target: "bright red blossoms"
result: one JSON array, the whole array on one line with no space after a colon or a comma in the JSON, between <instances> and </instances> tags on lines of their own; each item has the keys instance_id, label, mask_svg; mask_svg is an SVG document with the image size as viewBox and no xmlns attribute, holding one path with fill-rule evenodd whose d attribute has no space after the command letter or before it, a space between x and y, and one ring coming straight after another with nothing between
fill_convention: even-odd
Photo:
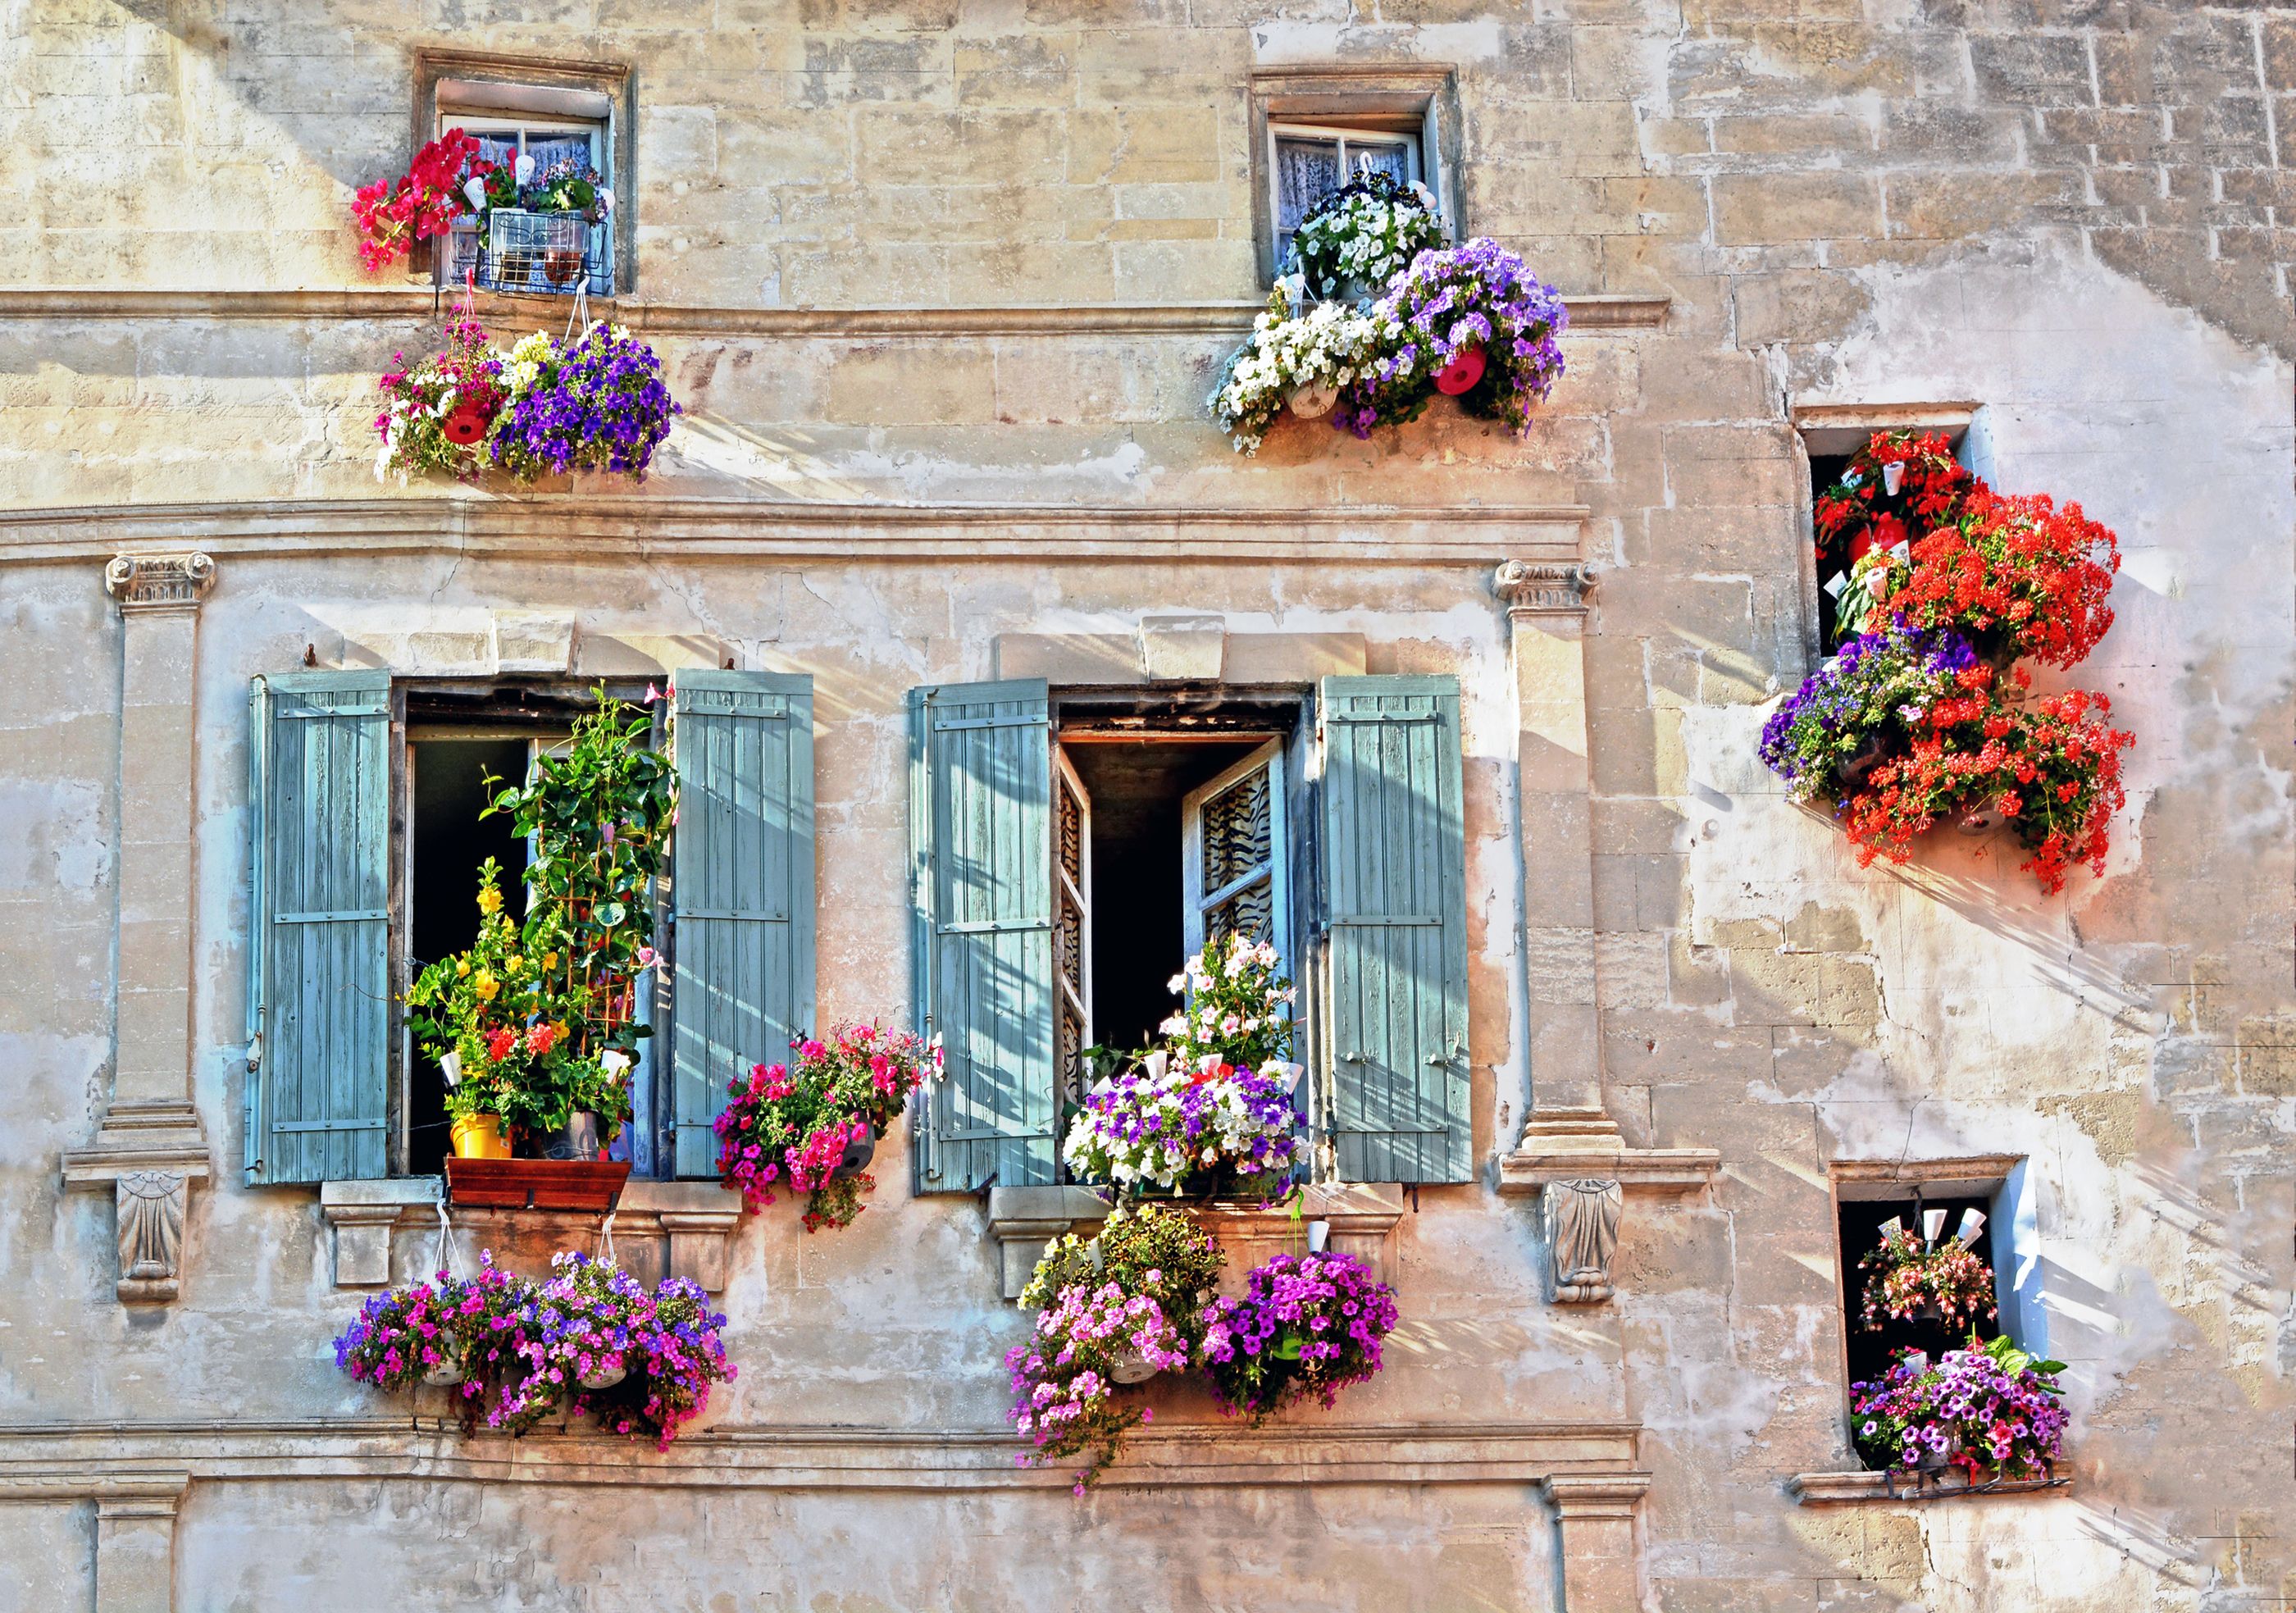
<instances>
[{"instance_id":1,"label":"bright red blossoms","mask_svg":"<svg viewBox=\"0 0 2296 1613\"><path fill-rule=\"evenodd\" d=\"M1909 563L1892 565L1875 579L1873 591L1879 608L1915 628L1950 626L1961 632L1981 654L1997 660L2028 658L2066 668L2086 658L2112 625L2113 613L2106 601L2120 559L2113 534L2070 503L2059 509L2048 495L2004 496L1976 482L1955 521L1912 542Z\"/></svg>"},{"instance_id":2,"label":"bright red blossoms","mask_svg":"<svg viewBox=\"0 0 2296 1613\"><path fill-rule=\"evenodd\" d=\"M378 181L357 191L351 210L359 233L358 250L365 268L378 273L408 253L415 241L447 234L458 213L472 210L462 191L466 180L492 173L494 165L480 158L480 143L458 127L421 148L406 175L394 181Z\"/></svg>"}]
</instances>

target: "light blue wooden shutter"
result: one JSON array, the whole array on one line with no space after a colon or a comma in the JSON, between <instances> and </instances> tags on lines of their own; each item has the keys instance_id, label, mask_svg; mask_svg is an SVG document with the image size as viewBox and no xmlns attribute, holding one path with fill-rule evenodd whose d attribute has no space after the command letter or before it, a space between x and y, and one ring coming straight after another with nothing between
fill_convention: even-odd
<instances>
[{"instance_id":1,"label":"light blue wooden shutter","mask_svg":"<svg viewBox=\"0 0 2296 1613\"><path fill-rule=\"evenodd\" d=\"M718 1142L713 1128L733 1080L756 1064L786 1062L792 1037L815 1028L815 873L812 679L805 675L691 669L677 673L674 700L678 806L674 838L671 1015L674 1170L680 1177L717 1175Z\"/></svg>"},{"instance_id":2,"label":"light blue wooden shutter","mask_svg":"<svg viewBox=\"0 0 2296 1613\"><path fill-rule=\"evenodd\" d=\"M1472 1176L1461 752L1458 682L1448 676L1326 677L1321 685L1324 759L1320 836L1328 917L1333 1105L1329 1129L1343 1180L1379 1182L1464 1182Z\"/></svg>"},{"instance_id":3,"label":"light blue wooden shutter","mask_svg":"<svg viewBox=\"0 0 2296 1613\"><path fill-rule=\"evenodd\" d=\"M249 1074L244 1165L249 1183L296 1183L381 1177L386 1173L391 1003L389 967L390 690L384 670L287 673L254 680L250 700L250 814L252 821L249 1039L255 1067Z\"/></svg>"},{"instance_id":4,"label":"light blue wooden shutter","mask_svg":"<svg viewBox=\"0 0 2296 1613\"><path fill-rule=\"evenodd\" d=\"M914 993L923 1031L944 1038L945 1077L928 1090L914 1137L917 1191L972 1191L992 1180L1003 1186L1045 1184L1054 1181L1056 1102L1049 701L1043 680L922 688L911 692Z\"/></svg>"}]
</instances>

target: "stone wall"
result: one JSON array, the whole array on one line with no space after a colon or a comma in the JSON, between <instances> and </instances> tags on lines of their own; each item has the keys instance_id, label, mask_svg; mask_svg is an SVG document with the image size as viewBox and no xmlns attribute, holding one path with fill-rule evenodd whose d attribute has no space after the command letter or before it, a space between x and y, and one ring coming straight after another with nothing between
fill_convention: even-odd
<instances>
[{"instance_id":1,"label":"stone wall","mask_svg":"<svg viewBox=\"0 0 2296 1613\"><path fill-rule=\"evenodd\" d=\"M0 1603L157 1609L413 1602L476 1607L1303 1606L2230 1609L2296 1597L2288 1460L2296 1175L2291 802L2296 436L2279 142L2296 67L2296 9L2050 0L1542 0L1541 4L890 4L128 7L29 0L0 40L0 171L23 214L0 243ZM729 1249L737 1382L706 1434L666 1459L551 1434L510 1448L419 1428L335 1374L325 1342L349 1313L314 1191L238 1186L247 677L302 662L473 670L496 609L574 614L585 641L665 667L721 653L817 679L824 1014L906 1011L900 700L914 683L993 674L995 635L1124 635L1160 610L1213 612L1233 634L1360 633L1373 670L1456 670L1466 684L1476 1147L1485 1183L1420 1192L1391 1246L1406 1321L1388 1372L1339 1409L1242 1437L1184 1399L1124 1483L1084 1503L1008 1465L998 1355L1019 1331L980 1206L909 1197L896 1171L841 1238L752 1218ZM2044 898L2005 841L1935 835L1908 867L1859 869L1829 824L1785 803L1752 754L1763 716L1815 658L1799 410L1960 404L1998 486L2077 498L2122 539L2116 628L2076 672L2139 737L2109 867ZM371 377L436 336L427 292L359 274L342 217L350 190L405 161L411 50L442 44L636 67L637 278L620 311L660 347L687 411L645 487L401 487L372 476ZM1369 443L1287 421L1252 460L1230 454L1201 404L1259 296L1247 112L1253 73L1329 62L1438 64L1456 73L1464 225L1521 250L1574 303L1568 377L1521 443L1447 409ZM1972 1502L1807 1502L1788 1480L1849 1469L1831 1168L1982 1156L2030 1160L2047 1347L2073 1364L2070 1487ZM60 1161L97 1136L118 1078L122 809L125 630L102 581L115 552L200 549L217 561L188 701L197 767L184 812L193 1000L188 1082L215 1168L193 1191L183 1297L157 1310L116 1302L110 1196L63 1189ZM1593 1101L1637 1148L1719 1150L1712 1186L1629 1197L1610 1304L1551 1306L1532 1202L1495 1192L1529 1117ZM1585 619L1511 621L1491 577L1505 560L1590 563L1601 576ZM505 334L563 314L489 304Z\"/></svg>"}]
</instances>

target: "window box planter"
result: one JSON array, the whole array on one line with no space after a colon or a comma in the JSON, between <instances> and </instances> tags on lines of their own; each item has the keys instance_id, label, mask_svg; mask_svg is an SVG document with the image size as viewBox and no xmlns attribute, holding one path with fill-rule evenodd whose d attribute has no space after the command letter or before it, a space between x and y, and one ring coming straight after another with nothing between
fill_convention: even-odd
<instances>
[{"instance_id":1,"label":"window box planter","mask_svg":"<svg viewBox=\"0 0 2296 1613\"><path fill-rule=\"evenodd\" d=\"M441 282L449 285L473 282L480 289L515 294L570 296L580 290L594 297L611 297L615 291L612 233L609 220L593 224L578 212L536 212L497 207L488 213L484 231L473 225L458 225L451 232L447 250L439 254Z\"/></svg>"},{"instance_id":2,"label":"window box planter","mask_svg":"<svg viewBox=\"0 0 2296 1613\"><path fill-rule=\"evenodd\" d=\"M519 1209L570 1210L607 1213L616 1208L631 1168L627 1161L450 1159L446 1162L449 1203L456 1206Z\"/></svg>"}]
</instances>

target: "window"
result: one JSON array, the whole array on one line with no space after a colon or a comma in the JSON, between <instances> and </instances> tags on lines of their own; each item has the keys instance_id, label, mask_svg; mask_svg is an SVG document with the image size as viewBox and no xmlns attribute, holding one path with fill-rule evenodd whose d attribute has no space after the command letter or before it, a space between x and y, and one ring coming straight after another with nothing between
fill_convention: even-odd
<instances>
[{"instance_id":1,"label":"window","mask_svg":"<svg viewBox=\"0 0 2296 1613\"><path fill-rule=\"evenodd\" d=\"M1353 63L1270 68L1255 70L1250 80L1250 137L1263 279L1279 274L1297 224L1313 205L1365 166L1423 184L1433 195L1447 232L1456 239L1461 233L1456 184L1459 119L1456 84L1449 70L1408 64Z\"/></svg>"},{"instance_id":2,"label":"window","mask_svg":"<svg viewBox=\"0 0 2296 1613\"><path fill-rule=\"evenodd\" d=\"M1272 216L1275 221L1275 258L1279 265L1288 258L1291 239L1302 217L1326 196L1362 171L1383 172L1400 182L1425 182L1417 130L1407 133L1273 123L1269 126Z\"/></svg>"},{"instance_id":3,"label":"window","mask_svg":"<svg viewBox=\"0 0 2296 1613\"><path fill-rule=\"evenodd\" d=\"M251 693L252 890L245 1172L250 1183L316 1182L432 1172L444 1154L443 1080L406 1036L397 1001L421 962L467 946L474 929L478 866L489 855L504 866L506 908L519 911L527 849L502 819L480 819L485 776L519 774L589 703L588 685L547 680L393 680L386 671L291 672L257 679ZM795 1033L812 1028L815 979L811 680L766 672L682 670L674 697L679 806L655 928L664 962L638 993L640 1017L654 1025L632 1079L636 1112L618 1151L643 1175L714 1176L714 1118L734 1072L780 1056ZM610 695L634 700L644 686L607 686Z\"/></svg>"},{"instance_id":4,"label":"window","mask_svg":"<svg viewBox=\"0 0 2296 1613\"><path fill-rule=\"evenodd\" d=\"M432 259L439 280L452 284L469 277L490 290L526 293L611 295L627 287L636 198L622 178L633 172L633 113L629 72L621 66L426 50L417 53L418 144L458 127L479 140L486 158L501 164L529 157L538 176L560 161L575 160L595 171L614 199L613 210L592 220L574 213L533 213L504 208L489 214L484 227L466 219L447 238Z\"/></svg>"},{"instance_id":5,"label":"window","mask_svg":"<svg viewBox=\"0 0 2296 1613\"><path fill-rule=\"evenodd\" d=\"M1978 1319L1974 1330L1981 1341L2003 1335L2035 1355L2048 1355L2030 1165L2020 1159L1990 1158L1896 1164L1847 1161L1834 1165L1841 1300L1844 1309L1845 1386L1882 1378L1900 1349L1915 1348L1935 1355L1965 1346L1970 1330L1924 1314L1907 1319L1882 1317L1872 1327L1864 1322L1862 1300L1866 1276L1858 1263L1881 1243L1883 1227L1892 1222L1933 1248L1960 1235L1979 1260L1992 1270L1998 1316Z\"/></svg>"},{"instance_id":6,"label":"window","mask_svg":"<svg viewBox=\"0 0 2296 1613\"><path fill-rule=\"evenodd\" d=\"M1808 469L1808 508L1814 512L1817 499L1838 482L1855 454L1876 432L1905 429L1938 432L1949 439L1960 462L1981 475L1990 471L1988 436L1978 406L1965 402L1931 405L1820 405L1800 406L1793 411ZM1818 544L1813 520L1807 530L1805 576L1811 591L1818 654L1831 654L1842 636L1838 622L1838 602L1847 583L1848 554L1832 552Z\"/></svg>"},{"instance_id":7,"label":"window","mask_svg":"<svg viewBox=\"0 0 2296 1613\"><path fill-rule=\"evenodd\" d=\"M1362 1182L1469 1180L1464 866L1456 680L1437 677L1329 677L1308 696L1054 694L1039 680L916 690L911 697L915 994L927 1031L943 1036L947 1067L914 1133L918 1191L967 1191L1059 1181L1058 1141L1081 1085L1080 1050L1095 1043L1126 1051L1152 1044L1177 1002L1166 983L1192 948L1239 929L1274 942L1298 987L1302 1060L1315 1075L1300 1094L1327 1174Z\"/></svg>"}]
</instances>

